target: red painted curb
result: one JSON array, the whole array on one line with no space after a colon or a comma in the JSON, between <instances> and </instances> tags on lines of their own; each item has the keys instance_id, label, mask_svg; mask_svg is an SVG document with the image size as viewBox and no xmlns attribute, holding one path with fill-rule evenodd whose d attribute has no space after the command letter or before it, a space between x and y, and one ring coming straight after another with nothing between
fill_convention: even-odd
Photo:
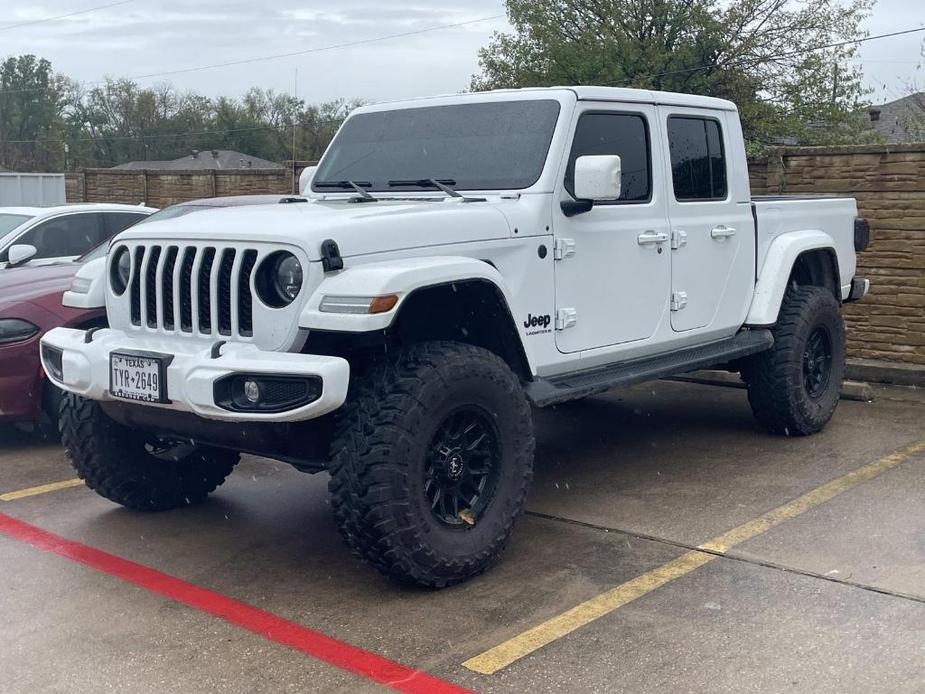
<instances>
[{"instance_id":1,"label":"red painted curb","mask_svg":"<svg viewBox=\"0 0 925 694\"><path fill-rule=\"evenodd\" d=\"M0 533L44 551L64 557L222 619L258 635L395 690L415 694L462 694L470 691L428 674L408 667L237 600L84 544L72 541L0 513Z\"/></svg>"}]
</instances>

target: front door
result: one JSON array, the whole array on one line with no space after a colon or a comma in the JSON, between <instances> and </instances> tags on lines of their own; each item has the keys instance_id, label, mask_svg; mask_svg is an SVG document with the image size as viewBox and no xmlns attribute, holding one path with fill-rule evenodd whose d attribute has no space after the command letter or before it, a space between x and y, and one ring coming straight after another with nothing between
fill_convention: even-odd
<instances>
[{"instance_id":1,"label":"front door","mask_svg":"<svg viewBox=\"0 0 925 694\"><path fill-rule=\"evenodd\" d=\"M753 289L755 241L751 202L731 189L729 182L735 180L730 172L730 143L723 112L660 106L660 120L667 130L666 167L671 173L667 198L672 237L671 306L671 326L675 332L693 331L715 333L733 332L741 323Z\"/></svg>"},{"instance_id":2,"label":"front door","mask_svg":"<svg viewBox=\"0 0 925 694\"><path fill-rule=\"evenodd\" d=\"M563 199L574 194L574 162L581 155L618 154L622 160L622 184L620 197L612 202L597 202L589 212L567 217L557 208L554 213L557 322L556 343L561 352L570 353L645 339L651 336L663 320L667 309L670 278L669 230L664 200L664 178L653 175L653 152L660 151L655 107L643 105L628 107L624 113L591 102L577 111L573 139L565 173Z\"/></svg>"}]
</instances>

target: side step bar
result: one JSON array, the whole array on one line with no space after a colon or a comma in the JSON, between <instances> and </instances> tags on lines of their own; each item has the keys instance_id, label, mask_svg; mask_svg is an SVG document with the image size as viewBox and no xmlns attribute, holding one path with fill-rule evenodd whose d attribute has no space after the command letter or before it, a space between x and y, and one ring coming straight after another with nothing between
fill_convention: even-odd
<instances>
[{"instance_id":1,"label":"side step bar","mask_svg":"<svg viewBox=\"0 0 925 694\"><path fill-rule=\"evenodd\" d=\"M626 386L709 367L766 350L773 346L774 340L772 333L766 329L743 330L732 338L656 356L633 360L533 381L526 386L527 395L535 405L542 407L602 392L618 386Z\"/></svg>"}]
</instances>

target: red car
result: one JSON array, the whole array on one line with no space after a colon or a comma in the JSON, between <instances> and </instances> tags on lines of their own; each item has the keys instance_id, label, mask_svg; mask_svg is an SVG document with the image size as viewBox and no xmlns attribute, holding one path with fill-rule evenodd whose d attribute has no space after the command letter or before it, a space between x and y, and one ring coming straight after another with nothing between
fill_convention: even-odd
<instances>
[{"instance_id":1,"label":"red car","mask_svg":"<svg viewBox=\"0 0 925 694\"><path fill-rule=\"evenodd\" d=\"M0 423L12 422L43 430L52 435L56 432L58 392L44 377L39 358L39 340L46 331L59 326L85 328L106 324L105 309L82 310L63 307L61 294L69 289L74 276L84 261L105 253L107 244L103 245L77 261L61 264L34 267L26 266L0 270Z\"/></svg>"}]
</instances>

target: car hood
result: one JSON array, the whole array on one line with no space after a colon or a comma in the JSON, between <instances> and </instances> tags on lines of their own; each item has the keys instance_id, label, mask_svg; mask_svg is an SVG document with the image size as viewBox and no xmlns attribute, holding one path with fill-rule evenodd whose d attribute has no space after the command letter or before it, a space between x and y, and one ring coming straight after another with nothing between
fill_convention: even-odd
<instances>
[{"instance_id":1,"label":"car hood","mask_svg":"<svg viewBox=\"0 0 925 694\"><path fill-rule=\"evenodd\" d=\"M178 218L147 222L122 232L117 239L253 242L292 244L302 247L311 260L320 260L320 242L334 238L343 257L510 237L511 231L507 221L495 204L488 202L462 202L457 199L422 198L417 200L382 200L377 202L353 203L343 200L312 200L308 202L205 210Z\"/></svg>"},{"instance_id":2,"label":"car hood","mask_svg":"<svg viewBox=\"0 0 925 694\"><path fill-rule=\"evenodd\" d=\"M7 268L0 270L0 307L25 301L34 301L50 294L61 293L69 288L73 277L81 266L77 262L64 264L30 267Z\"/></svg>"}]
</instances>

